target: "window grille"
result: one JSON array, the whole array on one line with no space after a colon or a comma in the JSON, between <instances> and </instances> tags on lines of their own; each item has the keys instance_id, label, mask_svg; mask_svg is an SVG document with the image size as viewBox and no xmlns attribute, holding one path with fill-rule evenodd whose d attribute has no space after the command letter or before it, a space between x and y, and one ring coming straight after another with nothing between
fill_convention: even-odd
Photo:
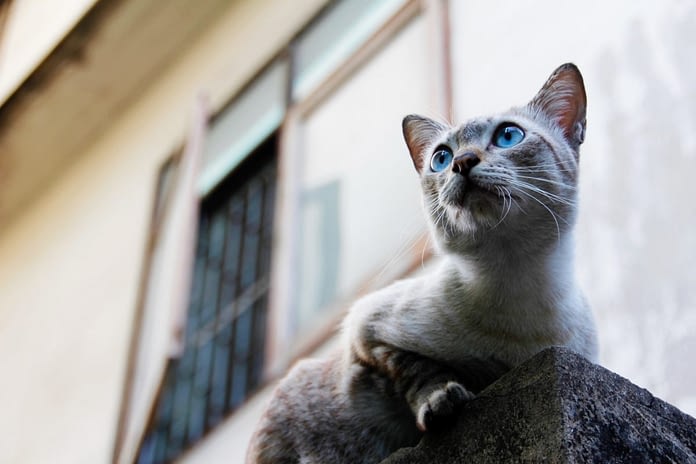
<instances>
[{"instance_id":1,"label":"window grille","mask_svg":"<svg viewBox=\"0 0 696 464\"><path fill-rule=\"evenodd\" d=\"M139 453L138 464L146 464L168 462L176 457L239 406L261 383L264 363L272 230L276 176L276 139L272 137L265 142L215 190L203 200L199 222L194 274L187 319L184 350L180 358L171 361L166 371L164 384Z\"/></svg>"}]
</instances>

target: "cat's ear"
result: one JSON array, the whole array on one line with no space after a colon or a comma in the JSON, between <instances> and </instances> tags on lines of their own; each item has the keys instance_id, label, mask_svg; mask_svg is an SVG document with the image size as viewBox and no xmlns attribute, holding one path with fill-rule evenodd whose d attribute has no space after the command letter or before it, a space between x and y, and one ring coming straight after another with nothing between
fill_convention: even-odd
<instances>
[{"instance_id":1,"label":"cat's ear","mask_svg":"<svg viewBox=\"0 0 696 464\"><path fill-rule=\"evenodd\" d=\"M563 131L566 139L575 150L584 142L586 123L586 95L582 75L576 66L571 63L566 63L557 68L552 74L541 89L529 104L532 109L543 112L546 116L556 122Z\"/></svg>"},{"instance_id":2,"label":"cat's ear","mask_svg":"<svg viewBox=\"0 0 696 464\"><path fill-rule=\"evenodd\" d=\"M403 119L402 124L403 133L405 141L416 169L419 173L422 171L426 155L425 150L432 145L434 140L440 136L447 128L443 124L425 117L417 115L408 115Z\"/></svg>"}]
</instances>

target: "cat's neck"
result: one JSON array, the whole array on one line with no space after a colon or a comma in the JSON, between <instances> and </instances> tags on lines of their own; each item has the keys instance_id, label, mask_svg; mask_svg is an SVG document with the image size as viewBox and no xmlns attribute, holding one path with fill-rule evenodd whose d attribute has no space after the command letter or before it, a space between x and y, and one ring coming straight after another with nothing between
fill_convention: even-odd
<instances>
[{"instance_id":1,"label":"cat's neck","mask_svg":"<svg viewBox=\"0 0 696 464\"><path fill-rule=\"evenodd\" d=\"M575 291L573 267L574 243L572 231L566 231L557 239L543 245L531 242L522 243L518 240L487 240L456 253L450 253L449 257L460 273L462 279L469 283L468 288L478 294L494 300L505 306L512 304L516 306L523 301L531 305L544 303L545 306L568 296L568 292Z\"/></svg>"}]
</instances>

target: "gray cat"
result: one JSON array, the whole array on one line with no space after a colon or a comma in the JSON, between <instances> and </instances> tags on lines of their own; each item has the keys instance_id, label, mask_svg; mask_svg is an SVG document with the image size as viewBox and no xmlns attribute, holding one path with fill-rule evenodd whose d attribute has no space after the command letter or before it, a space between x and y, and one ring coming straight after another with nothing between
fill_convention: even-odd
<instances>
[{"instance_id":1,"label":"gray cat","mask_svg":"<svg viewBox=\"0 0 696 464\"><path fill-rule=\"evenodd\" d=\"M354 303L345 321L341 348L326 360L303 360L281 381L256 431L247 456L247 463L377 463L400 447L416 445L423 433L447 426L463 404L512 367L548 346L564 345L594 361L598 355L593 316L575 280L573 269L573 226L576 216L579 147L585 136L586 98L582 76L573 64L560 65L530 103L496 116L475 119L455 128L420 116L410 115L403 120L404 137L420 179L431 232L443 260L437 269L420 277L399 281Z\"/></svg>"}]
</instances>

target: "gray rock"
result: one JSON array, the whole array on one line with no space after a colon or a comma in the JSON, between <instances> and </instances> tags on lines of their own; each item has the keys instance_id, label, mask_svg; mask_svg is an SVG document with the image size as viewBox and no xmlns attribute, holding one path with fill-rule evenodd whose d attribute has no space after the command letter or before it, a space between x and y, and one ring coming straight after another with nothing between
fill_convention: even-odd
<instances>
[{"instance_id":1,"label":"gray rock","mask_svg":"<svg viewBox=\"0 0 696 464\"><path fill-rule=\"evenodd\" d=\"M552 348L542 352L498 380L465 406L455 426L443 433L426 435L417 447L400 449L381 464L443 463L508 463L531 462L560 463L696 463L696 420L620 376L565 349Z\"/></svg>"}]
</instances>

